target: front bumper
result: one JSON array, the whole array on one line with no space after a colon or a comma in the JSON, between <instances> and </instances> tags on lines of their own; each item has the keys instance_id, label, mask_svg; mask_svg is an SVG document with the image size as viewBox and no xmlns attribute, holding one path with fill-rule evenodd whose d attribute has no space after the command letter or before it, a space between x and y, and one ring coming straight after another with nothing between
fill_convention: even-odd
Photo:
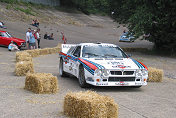
<instances>
[{"instance_id":1,"label":"front bumper","mask_svg":"<svg viewBox=\"0 0 176 118\"><path fill-rule=\"evenodd\" d=\"M95 86L140 86L147 85L147 82L134 82L136 81L132 82L130 82L124 81L126 82L122 81L120 82L86 82L88 83Z\"/></svg>"},{"instance_id":2,"label":"front bumper","mask_svg":"<svg viewBox=\"0 0 176 118\"><path fill-rule=\"evenodd\" d=\"M124 74L118 75L116 75L121 73L114 73L111 74L107 77L103 77L94 75L92 76L90 75L86 76L86 82L89 84L96 86L140 86L147 85L147 82L148 74L145 76L138 76L138 74L136 74L135 70L130 70L126 71L123 71ZM132 73L129 72L134 72ZM119 70L118 72L120 72Z\"/></svg>"},{"instance_id":3,"label":"front bumper","mask_svg":"<svg viewBox=\"0 0 176 118\"><path fill-rule=\"evenodd\" d=\"M22 43L21 44L19 47L26 47L26 42Z\"/></svg>"}]
</instances>

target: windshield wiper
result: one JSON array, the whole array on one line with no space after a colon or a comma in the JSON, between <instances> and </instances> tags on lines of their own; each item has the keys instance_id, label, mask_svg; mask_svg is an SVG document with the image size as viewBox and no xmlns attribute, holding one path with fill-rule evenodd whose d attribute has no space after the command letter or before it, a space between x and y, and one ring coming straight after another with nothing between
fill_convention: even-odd
<instances>
[{"instance_id":1,"label":"windshield wiper","mask_svg":"<svg viewBox=\"0 0 176 118\"><path fill-rule=\"evenodd\" d=\"M108 57L106 56L111 57L118 57L118 56L110 54L106 54L102 57Z\"/></svg>"},{"instance_id":2,"label":"windshield wiper","mask_svg":"<svg viewBox=\"0 0 176 118\"><path fill-rule=\"evenodd\" d=\"M92 53L85 53L85 54L98 57L102 57L103 56Z\"/></svg>"}]
</instances>

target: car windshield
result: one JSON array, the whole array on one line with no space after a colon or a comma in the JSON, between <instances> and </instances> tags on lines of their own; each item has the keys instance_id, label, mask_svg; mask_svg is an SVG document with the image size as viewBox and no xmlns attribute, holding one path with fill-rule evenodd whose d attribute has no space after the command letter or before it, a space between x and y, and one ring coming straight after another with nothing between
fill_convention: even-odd
<instances>
[{"instance_id":1,"label":"car windshield","mask_svg":"<svg viewBox=\"0 0 176 118\"><path fill-rule=\"evenodd\" d=\"M100 45L96 45L98 46L83 46L82 55L82 57L89 58L127 58L127 55L122 51L121 50L119 47L115 46L111 46L107 45L106 46Z\"/></svg>"},{"instance_id":2,"label":"car windshield","mask_svg":"<svg viewBox=\"0 0 176 118\"><path fill-rule=\"evenodd\" d=\"M6 33L8 37L8 38L12 37L7 31Z\"/></svg>"},{"instance_id":3,"label":"car windshield","mask_svg":"<svg viewBox=\"0 0 176 118\"><path fill-rule=\"evenodd\" d=\"M1 37L11 38L10 37L12 36L7 32L2 32L0 33Z\"/></svg>"}]
</instances>

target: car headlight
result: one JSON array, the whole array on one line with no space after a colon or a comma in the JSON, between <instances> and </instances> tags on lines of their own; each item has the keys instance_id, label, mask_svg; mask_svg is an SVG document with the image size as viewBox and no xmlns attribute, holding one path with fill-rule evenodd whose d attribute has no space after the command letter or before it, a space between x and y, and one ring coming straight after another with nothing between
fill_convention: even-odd
<instances>
[{"instance_id":1,"label":"car headlight","mask_svg":"<svg viewBox=\"0 0 176 118\"><path fill-rule=\"evenodd\" d=\"M103 76L108 76L110 74L109 70L105 69L103 69L102 72Z\"/></svg>"},{"instance_id":2,"label":"car headlight","mask_svg":"<svg viewBox=\"0 0 176 118\"><path fill-rule=\"evenodd\" d=\"M105 69L99 70L101 69L96 69L95 71L95 75L100 76L105 76L105 77L109 75L110 74L109 70Z\"/></svg>"},{"instance_id":3,"label":"car headlight","mask_svg":"<svg viewBox=\"0 0 176 118\"><path fill-rule=\"evenodd\" d=\"M136 69L136 76L142 76L142 72L139 68L137 71Z\"/></svg>"},{"instance_id":4,"label":"car headlight","mask_svg":"<svg viewBox=\"0 0 176 118\"><path fill-rule=\"evenodd\" d=\"M145 76L148 74L148 71L145 69L142 70L142 75Z\"/></svg>"},{"instance_id":5,"label":"car headlight","mask_svg":"<svg viewBox=\"0 0 176 118\"><path fill-rule=\"evenodd\" d=\"M100 69L96 69L95 71L95 75L100 76L101 74L101 70Z\"/></svg>"}]
</instances>

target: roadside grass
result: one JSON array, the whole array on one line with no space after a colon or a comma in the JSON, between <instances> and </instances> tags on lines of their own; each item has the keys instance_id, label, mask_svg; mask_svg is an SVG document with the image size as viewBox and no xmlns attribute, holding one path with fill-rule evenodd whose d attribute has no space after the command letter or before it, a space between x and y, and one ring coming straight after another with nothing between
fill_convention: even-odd
<instances>
[{"instance_id":1,"label":"roadside grass","mask_svg":"<svg viewBox=\"0 0 176 118\"><path fill-rule=\"evenodd\" d=\"M18 11L18 10L25 13L29 15L35 16L35 12L33 12L31 8L27 8L15 7L14 9Z\"/></svg>"},{"instance_id":2,"label":"roadside grass","mask_svg":"<svg viewBox=\"0 0 176 118\"><path fill-rule=\"evenodd\" d=\"M30 2L26 2L14 0L0 0L0 2L6 3L6 8L7 10L14 9L14 10L23 12L28 15L36 16L37 14L37 10L35 9L43 9L52 8L50 6L39 4L35 4Z\"/></svg>"}]
</instances>

